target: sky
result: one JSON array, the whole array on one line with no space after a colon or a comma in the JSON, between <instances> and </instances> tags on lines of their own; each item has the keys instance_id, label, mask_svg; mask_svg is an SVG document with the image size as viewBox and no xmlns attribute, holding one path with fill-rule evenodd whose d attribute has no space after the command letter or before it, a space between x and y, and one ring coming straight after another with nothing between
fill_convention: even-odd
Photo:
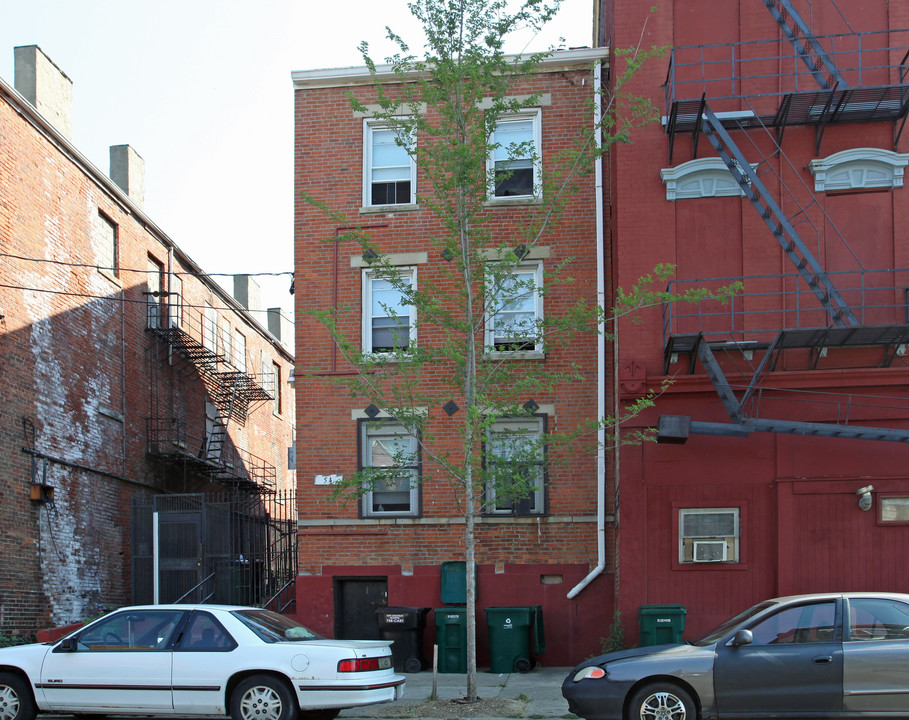
<instances>
[{"instance_id":1,"label":"sky","mask_svg":"<svg viewBox=\"0 0 909 720\"><path fill-rule=\"evenodd\" d=\"M220 274L292 272L293 268L293 98L291 71L363 65L357 46L367 40L373 58L381 60L395 50L385 39L386 24L406 39L415 52L422 48L418 24L410 15L405 0L391 0L379 4L365 0L256 0L12 0L5 2L0 23L0 77L13 86L13 47L37 44L73 82L73 143L101 172L109 173L109 146L128 143L145 161L145 212L190 257L230 291L233 282ZM591 45L593 0L563 0L560 12L539 37L521 36L506 48L510 53L553 46L582 47ZM263 308L281 307L291 314L290 276L259 276Z\"/></svg>"}]
</instances>

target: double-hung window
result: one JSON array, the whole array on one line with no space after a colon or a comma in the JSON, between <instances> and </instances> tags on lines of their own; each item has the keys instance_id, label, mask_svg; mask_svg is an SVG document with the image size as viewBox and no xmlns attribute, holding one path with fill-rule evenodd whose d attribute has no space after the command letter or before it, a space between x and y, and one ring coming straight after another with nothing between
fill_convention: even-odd
<instances>
[{"instance_id":1,"label":"double-hung window","mask_svg":"<svg viewBox=\"0 0 909 720\"><path fill-rule=\"evenodd\" d=\"M739 508L696 508L696 509L679 509L679 563L737 563L739 559Z\"/></svg>"},{"instance_id":2,"label":"double-hung window","mask_svg":"<svg viewBox=\"0 0 909 720\"><path fill-rule=\"evenodd\" d=\"M541 291L542 285L542 265L538 263L517 265L509 274L488 273L486 284L487 292L486 305L485 344L488 352L543 352L542 334L543 302Z\"/></svg>"},{"instance_id":3,"label":"double-hung window","mask_svg":"<svg viewBox=\"0 0 909 720\"><path fill-rule=\"evenodd\" d=\"M546 430L546 416L536 416L528 418L503 418L493 424L488 431L485 444L485 512L489 514L524 516L545 514L546 508L546 448L544 438Z\"/></svg>"},{"instance_id":4,"label":"double-hung window","mask_svg":"<svg viewBox=\"0 0 909 720\"><path fill-rule=\"evenodd\" d=\"M395 272L394 277L377 270L367 269L363 270L363 336L362 343L363 351L367 353L391 353L409 348L416 338L415 318L415 306L408 303L405 296L408 288L415 287L416 273L415 268L400 268Z\"/></svg>"},{"instance_id":5,"label":"double-hung window","mask_svg":"<svg viewBox=\"0 0 909 720\"><path fill-rule=\"evenodd\" d=\"M399 128L366 120L364 126L364 206L377 206L411 204L416 203L416 166L410 150L413 146L413 138Z\"/></svg>"},{"instance_id":6,"label":"double-hung window","mask_svg":"<svg viewBox=\"0 0 909 720\"><path fill-rule=\"evenodd\" d=\"M502 117L498 122L490 138L491 151L488 161L488 170L493 187L492 198L519 197L531 198L540 196L541 148L540 111L538 110Z\"/></svg>"},{"instance_id":7,"label":"double-hung window","mask_svg":"<svg viewBox=\"0 0 909 720\"><path fill-rule=\"evenodd\" d=\"M362 513L364 517L389 516L416 516L419 512L418 500L420 467L417 440L399 424L390 420L360 421L360 462L364 483L364 491L362 497Z\"/></svg>"},{"instance_id":8,"label":"double-hung window","mask_svg":"<svg viewBox=\"0 0 909 720\"><path fill-rule=\"evenodd\" d=\"M99 211L97 219L96 232L99 265L98 269L104 274L115 279L119 278L119 234L117 224L103 213Z\"/></svg>"}]
</instances>

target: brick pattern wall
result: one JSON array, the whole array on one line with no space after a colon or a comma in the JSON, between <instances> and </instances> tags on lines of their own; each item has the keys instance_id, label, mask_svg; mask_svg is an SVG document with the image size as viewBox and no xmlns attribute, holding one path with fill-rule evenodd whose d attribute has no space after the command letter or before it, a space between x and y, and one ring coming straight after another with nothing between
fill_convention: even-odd
<instances>
[{"instance_id":1,"label":"brick pattern wall","mask_svg":"<svg viewBox=\"0 0 909 720\"><path fill-rule=\"evenodd\" d=\"M339 324L350 338L359 343L361 320L361 270L350 262L360 251L351 240L334 241L345 227L298 198L295 219L295 239L297 298L297 346L306 349L298 358L299 376L307 375L297 392L299 466L298 507L300 520L299 551L302 587L317 587L317 575L343 575L363 565L393 566L409 572L463 557L463 519L457 505L456 491L440 478L440 470L424 457L420 518L396 520L359 520L355 502L343 505L329 499L331 487L314 484L315 474L349 474L357 470L357 425L351 414L363 409L369 401L351 398L336 385L334 377L352 371L335 349L327 331L304 310L339 307ZM442 234L433 217L424 207L404 212L361 213L363 166L363 118L354 116L344 88L296 90L295 115L296 151L295 186L369 229L376 245L385 253L428 251L428 262L417 265L417 277L441 282L447 266L428 239ZM596 564L596 453L580 453L568 462L549 462L548 514L539 518L483 518L477 527L477 561L507 574L523 564L571 565L585 569ZM549 248L552 256L544 260L545 272L572 258L567 274L576 281L548 293L544 312L557 315L580 297L596 303L596 189L592 175L583 178L561 217L538 244ZM519 82L512 94L544 93L552 102L542 108L542 160L544 168L584 129L592 93L592 72L586 67L544 74ZM584 380L562 384L549 397L534 396L536 403L555 407L549 419L549 432L564 432L597 415L596 337L579 335L570 347L551 349L544 360L516 360L550 371L567 370L573 363L580 366ZM517 237L527 207L489 207L488 221L497 239ZM451 450L457 447L457 434L435 424L436 446ZM353 87L352 92L365 105L376 101L371 87ZM432 328L420 327L420 343L434 342ZM324 607L313 611L313 621L325 626ZM445 418L442 408L429 408L430 415ZM427 179L417 170L418 194ZM405 598L389 598L389 604L408 604Z\"/></svg>"},{"instance_id":2,"label":"brick pattern wall","mask_svg":"<svg viewBox=\"0 0 909 720\"><path fill-rule=\"evenodd\" d=\"M131 592L130 509L133 496L158 493L199 491L211 485L190 474L166 473L146 456L146 418L161 413L204 425L205 388L196 371L168 353L146 329L147 272L150 257L167 267L169 250L165 240L149 230L132 209L68 154L67 144L45 136L3 99L0 108L0 332L0 633L27 633L43 626L81 620L96 614L98 608L128 604ZM292 441L293 407L287 403L280 418L268 403L256 409L244 426L231 426L232 441L278 467L281 483L291 483L285 451ZM211 302L234 327L246 328L249 354L258 365L261 350L280 365L286 381L293 361L207 285L191 275L183 275L185 313ZM120 275L100 270L102 248L98 241L99 212L117 225ZM35 481L54 487L54 504L31 501L29 485ZM178 273L192 269L178 250L172 268Z\"/></svg>"}]
</instances>

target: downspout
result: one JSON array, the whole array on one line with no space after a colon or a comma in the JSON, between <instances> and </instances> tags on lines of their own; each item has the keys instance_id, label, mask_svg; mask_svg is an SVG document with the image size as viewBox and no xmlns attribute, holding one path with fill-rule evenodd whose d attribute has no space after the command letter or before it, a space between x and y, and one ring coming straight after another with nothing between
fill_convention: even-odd
<instances>
[{"instance_id":1,"label":"downspout","mask_svg":"<svg viewBox=\"0 0 909 720\"><path fill-rule=\"evenodd\" d=\"M605 377L606 353L605 323L601 321L598 326L597 371L597 415L598 421L597 446L597 565L584 579L569 591L567 598L572 599L605 570L606 560L606 532L605 528L606 510L606 454L605 450L606 432L602 421L606 415ZM601 312L601 317L605 318L605 269L604 246L603 159L600 155L595 162L596 251L597 285L597 302ZM599 61L594 68L594 128L596 149L600 150L602 146L600 126L602 118L601 101L602 65Z\"/></svg>"}]
</instances>

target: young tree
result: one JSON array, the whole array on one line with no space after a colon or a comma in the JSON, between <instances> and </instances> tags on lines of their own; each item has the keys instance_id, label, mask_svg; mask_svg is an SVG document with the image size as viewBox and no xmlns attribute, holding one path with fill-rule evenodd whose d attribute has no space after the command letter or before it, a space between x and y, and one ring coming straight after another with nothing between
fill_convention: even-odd
<instances>
[{"instance_id":1,"label":"young tree","mask_svg":"<svg viewBox=\"0 0 909 720\"><path fill-rule=\"evenodd\" d=\"M519 123L505 123L539 104L539 96L513 93L514 85L533 76L550 52L515 56L504 53L504 40L520 29L539 30L558 9L558 0L414 0L408 7L424 28L426 53L417 58L402 38L388 31L399 50L383 68L374 62L365 43L361 48L379 103L368 107L350 95L354 109L382 123L389 150L414 159L421 176L420 207L436 216L432 242L445 261L437 279L420 278L419 287L393 263L367 232L352 229L344 237L359 243L374 279L374 347L365 352L359 339L344 332L337 307L315 312L355 371L342 379L351 396L369 400L378 426L389 416L407 437L389 437L378 445L370 467L346 477L335 493L347 497L378 489L407 488L419 453L425 472L454 486L463 520L467 594L467 699L476 700L475 521L483 511L532 501L541 484L544 463L567 462L574 454L596 450L598 429L614 427L617 418L593 416L579 426L543 433L535 421L533 397L549 396L565 384L584 379L579 364L554 369L508 361L516 351L553 351L580 336L596 341L614 317L663 300L663 294L654 290L673 269L662 265L607 310L604 297L586 291L543 317L533 312L534 299L565 291L572 281L567 261L541 275L524 269L522 260L555 231L579 182L612 143L627 141L632 128L655 117L649 102L624 95L623 87L640 63L660 50L620 52L611 92L603 91L589 106L586 128L558 158L547 158L544 173L536 145ZM507 237L491 219L488 200L498 196L530 193L538 200L524 209L521 223ZM650 402L647 397L624 412L632 415ZM335 212L339 226L356 226ZM316 197L306 200L333 212Z\"/></svg>"}]
</instances>

